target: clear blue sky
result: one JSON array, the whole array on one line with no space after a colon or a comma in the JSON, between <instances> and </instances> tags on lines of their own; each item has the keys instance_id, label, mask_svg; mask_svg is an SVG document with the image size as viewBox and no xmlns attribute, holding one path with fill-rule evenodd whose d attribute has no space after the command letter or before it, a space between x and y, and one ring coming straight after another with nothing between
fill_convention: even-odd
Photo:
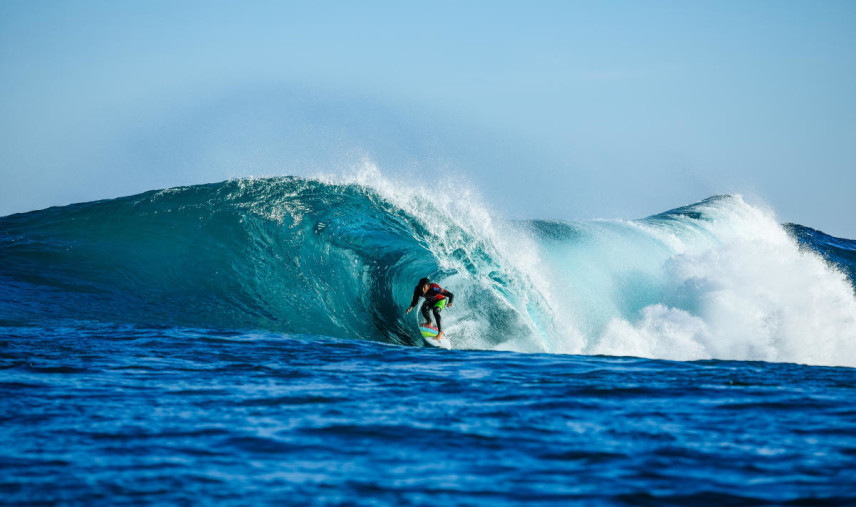
<instances>
[{"instance_id":1,"label":"clear blue sky","mask_svg":"<svg viewBox=\"0 0 856 507\"><path fill-rule=\"evenodd\" d=\"M243 175L307 174L344 167L367 153L385 174L462 179L508 216L548 218L641 217L721 193L740 193L770 204L782 221L795 221L839 236L856 237L856 1L803 1L404 2L4 1L0 3L0 215L181 184L208 182Z\"/></svg>"}]
</instances>

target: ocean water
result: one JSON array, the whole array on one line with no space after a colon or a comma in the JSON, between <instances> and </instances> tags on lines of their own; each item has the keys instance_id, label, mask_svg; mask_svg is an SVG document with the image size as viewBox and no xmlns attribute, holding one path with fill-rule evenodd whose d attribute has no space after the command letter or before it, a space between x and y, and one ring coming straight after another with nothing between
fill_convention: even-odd
<instances>
[{"instance_id":1,"label":"ocean water","mask_svg":"<svg viewBox=\"0 0 856 507\"><path fill-rule=\"evenodd\" d=\"M561 502L620 505L856 504L856 296L856 241L831 237L805 226L779 223L771 211L747 203L739 196L720 196L638 220L504 221L465 191L450 189L439 199L368 170L351 177L247 179L165 190L2 217L0 227L0 503L13 505L232 504L555 504ZM424 347L413 314L404 316L416 280L427 275L456 294L455 305L443 313L452 351Z\"/></svg>"}]
</instances>

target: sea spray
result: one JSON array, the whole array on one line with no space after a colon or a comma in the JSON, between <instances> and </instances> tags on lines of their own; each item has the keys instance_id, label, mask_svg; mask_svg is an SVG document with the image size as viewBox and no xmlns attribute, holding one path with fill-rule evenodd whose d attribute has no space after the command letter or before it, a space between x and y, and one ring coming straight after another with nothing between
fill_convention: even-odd
<instances>
[{"instance_id":1,"label":"sea spray","mask_svg":"<svg viewBox=\"0 0 856 507\"><path fill-rule=\"evenodd\" d=\"M817 364L856 364L853 341L856 336L856 303L851 285L843 273L813 252L801 248L770 214L747 204L738 196L721 196L680 210L631 223L663 243L669 253L653 276L658 300L628 315L615 316L599 338L594 338L586 352L609 354L623 354L684 360L712 358L798 362Z\"/></svg>"}]
</instances>

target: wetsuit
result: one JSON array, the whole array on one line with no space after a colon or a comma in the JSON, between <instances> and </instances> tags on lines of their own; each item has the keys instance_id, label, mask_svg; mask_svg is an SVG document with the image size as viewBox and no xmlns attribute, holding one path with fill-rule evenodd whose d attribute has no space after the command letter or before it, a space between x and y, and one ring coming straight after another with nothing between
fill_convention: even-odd
<instances>
[{"instance_id":1,"label":"wetsuit","mask_svg":"<svg viewBox=\"0 0 856 507\"><path fill-rule=\"evenodd\" d=\"M419 298L424 296L425 300L420 310L426 322L431 322L430 314L433 313L438 331L442 331L440 313L441 307L435 306L442 300L448 298L447 306L452 304L454 298L453 294L443 289L438 284L430 284L428 291L423 295L421 291L421 286L417 286L414 292L413 298L410 306L413 307L417 304ZM443 308L447 305L441 305Z\"/></svg>"}]
</instances>

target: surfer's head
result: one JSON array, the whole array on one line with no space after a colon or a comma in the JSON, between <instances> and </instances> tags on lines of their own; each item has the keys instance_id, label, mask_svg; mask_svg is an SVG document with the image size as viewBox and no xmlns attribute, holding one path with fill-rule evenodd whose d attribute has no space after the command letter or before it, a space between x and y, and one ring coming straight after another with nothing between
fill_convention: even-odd
<instances>
[{"instance_id":1,"label":"surfer's head","mask_svg":"<svg viewBox=\"0 0 856 507\"><path fill-rule=\"evenodd\" d=\"M426 277L419 280L417 287L424 293L426 292L429 287L431 282L430 282L429 278Z\"/></svg>"}]
</instances>

